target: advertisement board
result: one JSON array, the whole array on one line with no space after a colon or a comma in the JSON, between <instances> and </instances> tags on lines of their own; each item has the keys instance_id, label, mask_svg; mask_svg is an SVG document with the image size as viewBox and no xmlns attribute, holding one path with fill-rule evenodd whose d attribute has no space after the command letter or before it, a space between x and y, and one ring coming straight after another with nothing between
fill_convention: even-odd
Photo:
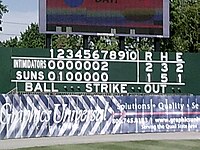
<instances>
[{"instance_id":1,"label":"advertisement board","mask_svg":"<svg viewBox=\"0 0 200 150\"><path fill-rule=\"evenodd\" d=\"M85 95L27 95L29 94L21 95L14 94L16 95L0 95L0 139L20 138L56 136L82 136L102 134L122 134L133 133L180 132L192 132L200 130L200 96L177 95L171 96L163 95L145 96L141 95L129 96L113 96L93 95L94 96Z\"/></svg>"},{"instance_id":2,"label":"advertisement board","mask_svg":"<svg viewBox=\"0 0 200 150\"><path fill-rule=\"evenodd\" d=\"M155 37L169 37L169 0L40 0L40 17L39 22L40 32L48 34L70 34L93 35L102 35L125 36L132 36Z\"/></svg>"}]
</instances>

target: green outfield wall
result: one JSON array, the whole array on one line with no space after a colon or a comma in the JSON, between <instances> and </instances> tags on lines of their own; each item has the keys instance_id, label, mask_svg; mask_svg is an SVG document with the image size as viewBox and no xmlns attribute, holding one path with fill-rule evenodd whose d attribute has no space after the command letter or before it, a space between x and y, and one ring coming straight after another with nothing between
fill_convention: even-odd
<instances>
[{"instance_id":1,"label":"green outfield wall","mask_svg":"<svg viewBox=\"0 0 200 150\"><path fill-rule=\"evenodd\" d=\"M149 94L199 94L200 90L200 53L183 53L179 52L175 53L161 52L145 52L129 50L121 51L90 50L88 49L83 50L59 49L36 49L0 48L1 55L0 56L0 93L7 93L11 91L30 93L34 92L45 93L72 93L76 94L80 93L93 94L136 94L140 93Z\"/></svg>"}]
</instances>

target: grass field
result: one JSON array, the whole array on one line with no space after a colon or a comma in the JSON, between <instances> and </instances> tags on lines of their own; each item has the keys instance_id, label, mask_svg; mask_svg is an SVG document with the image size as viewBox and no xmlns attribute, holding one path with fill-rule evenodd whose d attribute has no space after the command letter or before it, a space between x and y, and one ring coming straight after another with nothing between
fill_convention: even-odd
<instances>
[{"instance_id":1,"label":"grass field","mask_svg":"<svg viewBox=\"0 0 200 150\"><path fill-rule=\"evenodd\" d=\"M25 148L16 150L200 150L200 140L164 140L158 141L152 140L154 141L144 141L124 142L117 142L99 143L85 144L65 145L61 145L45 147Z\"/></svg>"}]
</instances>

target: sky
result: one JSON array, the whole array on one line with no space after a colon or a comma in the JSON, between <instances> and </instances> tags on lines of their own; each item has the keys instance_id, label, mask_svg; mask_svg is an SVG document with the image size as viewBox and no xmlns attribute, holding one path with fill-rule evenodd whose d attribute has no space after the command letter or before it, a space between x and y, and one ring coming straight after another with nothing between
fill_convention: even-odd
<instances>
[{"instance_id":1,"label":"sky","mask_svg":"<svg viewBox=\"0 0 200 150\"><path fill-rule=\"evenodd\" d=\"M1 0L3 1L3 5L7 5L7 7L9 11L8 13L4 14L2 19L3 21L1 26L3 27L3 31L1 32L0 33L0 41L4 41L10 39L10 37L19 36L20 34L20 32L24 32L31 23L38 23L39 21L39 0Z\"/></svg>"}]
</instances>

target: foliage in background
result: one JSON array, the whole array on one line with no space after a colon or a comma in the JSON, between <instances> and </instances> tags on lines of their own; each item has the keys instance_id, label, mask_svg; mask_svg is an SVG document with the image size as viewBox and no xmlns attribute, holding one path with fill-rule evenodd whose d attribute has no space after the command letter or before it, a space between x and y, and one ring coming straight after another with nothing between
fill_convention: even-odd
<instances>
[{"instance_id":1,"label":"foliage in background","mask_svg":"<svg viewBox=\"0 0 200 150\"><path fill-rule=\"evenodd\" d=\"M82 45L82 40L81 36L75 35L54 35L52 38L52 42L53 40L52 45L53 43L52 47L55 48L71 49L80 49Z\"/></svg>"},{"instance_id":2,"label":"foliage in background","mask_svg":"<svg viewBox=\"0 0 200 150\"><path fill-rule=\"evenodd\" d=\"M45 35L44 35L40 33L39 32L39 28L38 24L34 23L31 23L30 27L29 25L28 28L23 33L21 32L19 37L9 38L11 39L4 41L6 42L2 42L2 45L5 47L10 47L27 48L44 48L45 46Z\"/></svg>"},{"instance_id":3,"label":"foliage in background","mask_svg":"<svg viewBox=\"0 0 200 150\"><path fill-rule=\"evenodd\" d=\"M151 38L136 38L132 37L134 38L126 38L125 44L126 46L126 48L131 49L137 50L148 51L153 51L154 49L154 40Z\"/></svg>"},{"instance_id":4,"label":"foliage in background","mask_svg":"<svg viewBox=\"0 0 200 150\"><path fill-rule=\"evenodd\" d=\"M7 6L2 4L2 0L0 0L0 18L2 18L3 14L8 12Z\"/></svg>"},{"instance_id":5,"label":"foliage in background","mask_svg":"<svg viewBox=\"0 0 200 150\"><path fill-rule=\"evenodd\" d=\"M169 39L164 39L162 43L162 50L165 51L172 51L193 52L199 52L200 50L200 0L171 0L170 18L171 22L170 27L170 33L171 35Z\"/></svg>"},{"instance_id":6,"label":"foliage in background","mask_svg":"<svg viewBox=\"0 0 200 150\"><path fill-rule=\"evenodd\" d=\"M200 0L170 0L170 33L171 35L169 39L161 39L161 51L166 51L199 52L200 50ZM41 48L45 48L45 35L39 33L39 28L37 24L31 24L25 32L20 34L19 38L15 37L0 44L0 46L9 47L14 47ZM83 47L83 37L76 35L52 35L52 47L55 48L75 49L79 49ZM118 37L113 37L103 36L99 37L95 36L89 36L89 48L92 49L117 50L120 50L118 45L119 41ZM144 51L154 51L154 38L145 38L127 37L125 40L125 47L128 49L136 49Z\"/></svg>"},{"instance_id":7,"label":"foliage in background","mask_svg":"<svg viewBox=\"0 0 200 150\"><path fill-rule=\"evenodd\" d=\"M19 43L19 47L24 48L28 47L29 48L44 48L45 46L45 35L39 33L39 26L36 24L32 23L25 32L21 33Z\"/></svg>"},{"instance_id":8,"label":"foliage in background","mask_svg":"<svg viewBox=\"0 0 200 150\"><path fill-rule=\"evenodd\" d=\"M2 21L2 18L3 14L8 12L7 6L2 4L2 0L0 0L0 25ZM0 31L2 30L2 27L0 27L1 28Z\"/></svg>"},{"instance_id":9,"label":"foliage in background","mask_svg":"<svg viewBox=\"0 0 200 150\"><path fill-rule=\"evenodd\" d=\"M89 47L92 49L100 50L98 49L105 50L116 50L120 49L118 47L118 39L115 37L104 36L98 37L100 36L96 36L94 37L90 37Z\"/></svg>"}]
</instances>

